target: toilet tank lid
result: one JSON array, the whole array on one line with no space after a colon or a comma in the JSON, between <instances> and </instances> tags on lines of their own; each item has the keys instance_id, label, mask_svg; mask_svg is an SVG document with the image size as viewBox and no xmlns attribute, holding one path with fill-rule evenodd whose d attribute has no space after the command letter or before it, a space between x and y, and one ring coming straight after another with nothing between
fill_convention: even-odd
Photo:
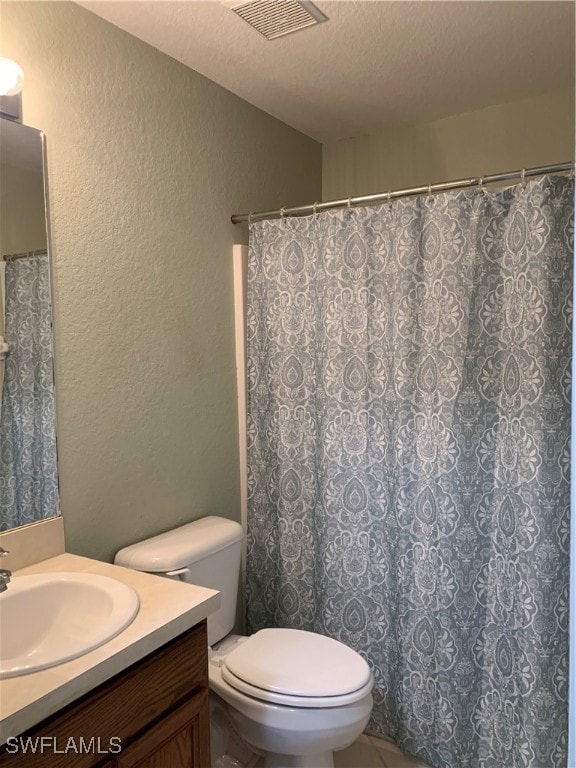
<instances>
[{"instance_id":1,"label":"toilet tank lid","mask_svg":"<svg viewBox=\"0 0 576 768\"><path fill-rule=\"evenodd\" d=\"M242 526L233 521L215 516L206 517L121 549L116 555L114 562L118 565L142 571L163 573L181 569L242 540L243 536Z\"/></svg>"}]
</instances>

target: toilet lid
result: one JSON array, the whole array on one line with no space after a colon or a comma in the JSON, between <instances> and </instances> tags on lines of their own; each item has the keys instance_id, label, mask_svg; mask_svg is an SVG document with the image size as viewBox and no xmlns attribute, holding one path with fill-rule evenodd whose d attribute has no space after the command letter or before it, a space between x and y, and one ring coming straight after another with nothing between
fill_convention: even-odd
<instances>
[{"instance_id":1,"label":"toilet lid","mask_svg":"<svg viewBox=\"0 0 576 768\"><path fill-rule=\"evenodd\" d=\"M226 656L223 665L233 677L259 689L293 697L338 697L357 691L372 682L372 677L368 664L359 654L338 641L315 633L292 629L265 629L256 633Z\"/></svg>"},{"instance_id":2,"label":"toilet lid","mask_svg":"<svg viewBox=\"0 0 576 768\"><path fill-rule=\"evenodd\" d=\"M298 708L334 708L356 703L370 694L373 686L373 680L371 674L369 681L359 689L350 693L337 696L297 696L278 693L263 689L249 684L232 674L226 667L222 666L220 670L221 678L233 688L251 698L269 703Z\"/></svg>"}]
</instances>

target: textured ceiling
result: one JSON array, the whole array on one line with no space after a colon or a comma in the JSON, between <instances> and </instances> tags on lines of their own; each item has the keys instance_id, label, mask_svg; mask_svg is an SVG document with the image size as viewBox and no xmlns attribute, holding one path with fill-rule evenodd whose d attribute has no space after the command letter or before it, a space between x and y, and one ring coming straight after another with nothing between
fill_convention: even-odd
<instances>
[{"instance_id":1,"label":"textured ceiling","mask_svg":"<svg viewBox=\"0 0 576 768\"><path fill-rule=\"evenodd\" d=\"M273 41L266 40L229 9L214 0L178 2L143 2L132 0L121 2L79 2L82 6L178 60L284 122L321 141L372 133L403 124L427 121L574 85L574 2L518 0L459 2L439 0L365 0L361 1L319 0L315 3L328 16L328 22Z\"/></svg>"}]
</instances>

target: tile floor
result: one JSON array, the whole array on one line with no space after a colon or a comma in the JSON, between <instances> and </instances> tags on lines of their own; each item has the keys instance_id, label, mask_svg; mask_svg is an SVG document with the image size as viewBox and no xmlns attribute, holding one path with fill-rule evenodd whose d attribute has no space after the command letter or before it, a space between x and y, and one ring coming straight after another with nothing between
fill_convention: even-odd
<instances>
[{"instance_id":1,"label":"tile floor","mask_svg":"<svg viewBox=\"0 0 576 768\"><path fill-rule=\"evenodd\" d=\"M335 768L430 768L427 764L416 758L405 755L390 741L363 734L356 742L346 749L334 753L334 760ZM251 760L247 755L243 756L237 755L240 759L238 761L227 756L214 764L216 768L263 768L265 760L252 754Z\"/></svg>"},{"instance_id":2,"label":"tile floor","mask_svg":"<svg viewBox=\"0 0 576 768\"><path fill-rule=\"evenodd\" d=\"M362 734L356 742L346 749L335 752L334 757L335 768L430 768L420 759L403 754L394 743L385 739ZM233 731L229 731L226 747L226 754L218 754L218 743L213 741L212 747L213 759L212 768L264 768L264 758L254 753Z\"/></svg>"},{"instance_id":3,"label":"tile floor","mask_svg":"<svg viewBox=\"0 0 576 768\"><path fill-rule=\"evenodd\" d=\"M416 758L405 755L392 742L363 734L356 742L346 749L334 753L335 768L428 768L427 764Z\"/></svg>"}]
</instances>

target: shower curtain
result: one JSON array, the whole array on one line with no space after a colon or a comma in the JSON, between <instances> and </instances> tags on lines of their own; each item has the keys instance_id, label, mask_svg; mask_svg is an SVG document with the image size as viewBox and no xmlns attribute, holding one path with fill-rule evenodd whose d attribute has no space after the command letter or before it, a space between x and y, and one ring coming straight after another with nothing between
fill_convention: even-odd
<instances>
[{"instance_id":1,"label":"shower curtain","mask_svg":"<svg viewBox=\"0 0 576 768\"><path fill-rule=\"evenodd\" d=\"M374 709L369 729L392 737L402 748L438 768L565 768L567 743L569 450L573 181L564 177L544 177L506 190L479 188L395 202L378 207L344 209L308 217L265 221L251 225L248 285L248 451L249 475L247 613L249 632L268 626L293 627L332 636L358 651L370 664L374 677Z\"/></svg>"},{"instance_id":2,"label":"shower curtain","mask_svg":"<svg viewBox=\"0 0 576 768\"><path fill-rule=\"evenodd\" d=\"M50 286L48 257L46 252L36 252L29 256L7 261L5 272L5 336L11 347L6 359L0 416L0 531L55 516L59 513L54 403Z\"/></svg>"}]
</instances>

